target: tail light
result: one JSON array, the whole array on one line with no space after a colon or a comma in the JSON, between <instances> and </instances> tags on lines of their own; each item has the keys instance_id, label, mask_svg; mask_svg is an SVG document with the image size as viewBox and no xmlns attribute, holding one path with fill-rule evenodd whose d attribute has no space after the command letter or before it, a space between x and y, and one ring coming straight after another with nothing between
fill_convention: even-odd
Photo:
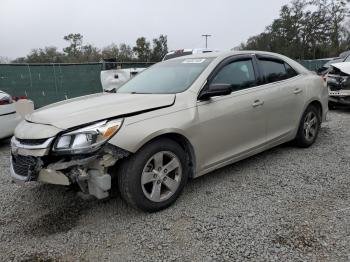
<instances>
[{"instance_id":1,"label":"tail light","mask_svg":"<svg viewBox=\"0 0 350 262\"><path fill-rule=\"evenodd\" d=\"M6 95L7 96L4 96L0 98L0 105L5 105L12 104L13 102L12 98L11 97Z\"/></svg>"},{"instance_id":2,"label":"tail light","mask_svg":"<svg viewBox=\"0 0 350 262\"><path fill-rule=\"evenodd\" d=\"M21 99L25 100L29 98L26 96L13 96L12 99L14 101L23 100Z\"/></svg>"}]
</instances>

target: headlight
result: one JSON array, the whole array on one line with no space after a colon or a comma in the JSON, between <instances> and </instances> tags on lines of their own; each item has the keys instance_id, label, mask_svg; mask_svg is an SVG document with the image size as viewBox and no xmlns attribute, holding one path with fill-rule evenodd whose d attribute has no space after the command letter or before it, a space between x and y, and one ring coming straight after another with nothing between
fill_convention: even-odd
<instances>
[{"instance_id":1,"label":"headlight","mask_svg":"<svg viewBox=\"0 0 350 262\"><path fill-rule=\"evenodd\" d=\"M72 154L87 153L92 152L96 150L103 144L113 136L120 128L122 124L123 120L121 119L116 119L118 120L104 121L89 126L66 133L60 136L53 147L53 151L61 153L65 153L64 152Z\"/></svg>"}]
</instances>

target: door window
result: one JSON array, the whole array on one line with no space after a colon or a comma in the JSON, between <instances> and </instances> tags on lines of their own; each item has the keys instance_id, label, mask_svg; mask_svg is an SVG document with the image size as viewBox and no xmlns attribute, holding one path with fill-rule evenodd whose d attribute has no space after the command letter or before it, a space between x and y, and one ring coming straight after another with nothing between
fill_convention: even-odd
<instances>
[{"instance_id":1,"label":"door window","mask_svg":"<svg viewBox=\"0 0 350 262\"><path fill-rule=\"evenodd\" d=\"M231 63L223 67L212 80L211 84L227 84L231 85L233 91L245 89L251 87L256 86L256 79L253 64L251 59L247 60L237 61Z\"/></svg>"},{"instance_id":2,"label":"door window","mask_svg":"<svg viewBox=\"0 0 350 262\"><path fill-rule=\"evenodd\" d=\"M293 68L283 61L259 59L261 67L265 77L267 83L271 83L280 81L285 80L289 78L291 78L297 75L297 73Z\"/></svg>"}]
</instances>

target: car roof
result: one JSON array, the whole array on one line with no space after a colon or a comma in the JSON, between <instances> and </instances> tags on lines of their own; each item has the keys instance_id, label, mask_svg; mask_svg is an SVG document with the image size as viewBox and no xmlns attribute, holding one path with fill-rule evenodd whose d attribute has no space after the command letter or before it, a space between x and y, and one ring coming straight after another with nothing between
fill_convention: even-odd
<instances>
[{"instance_id":1,"label":"car roof","mask_svg":"<svg viewBox=\"0 0 350 262\"><path fill-rule=\"evenodd\" d=\"M260 51L251 51L247 50L249 51L224 51L205 53L195 54L179 57L173 59L178 59L191 58L189 59L196 58L216 58L220 57L222 58L230 56L238 55L251 54L257 54L274 56L283 59L288 58L280 54L270 52Z\"/></svg>"},{"instance_id":2,"label":"car roof","mask_svg":"<svg viewBox=\"0 0 350 262\"><path fill-rule=\"evenodd\" d=\"M174 58L173 57L174 61L176 59L182 60L180 59L188 59L205 58L224 59L227 57L238 55L251 54L257 54L271 56L278 58L286 62L300 73L306 73L310 72L310 71L300 64L290 58L280 54L270 52L260 51L249 50L245 51L225 51L215 52L205 53L195 54Z\"/></svg>"}]
</instances>

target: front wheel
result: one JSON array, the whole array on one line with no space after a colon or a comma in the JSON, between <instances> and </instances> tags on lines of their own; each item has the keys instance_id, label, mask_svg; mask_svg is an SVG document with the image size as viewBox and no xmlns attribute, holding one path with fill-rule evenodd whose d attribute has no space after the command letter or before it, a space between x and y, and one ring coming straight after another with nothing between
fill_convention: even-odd
<instances>
[{"instance_id":1,"label":"front wheel","mask_svg":"<svg viewBox=\"0 0 350 262\"><path fill-rule=\"evenodd\" d=\"M146 145L123 163L118 173L118 185L123 199L133 206L147 212L154 212L165 208L172 204L178 198L184 187L188 179L188 168L186 154L184 150L175 142L169 139L160 139Z\"/></svg>"},{"instance_id":2,"label":"front wheel","mask_svg":"<svg viewBox=\"0 0 350 262\"><path fill-rule=\"evenodd\" d=\"M300 122L297 135L295 139L296 145L300 147L306 148L311 146L316 140L320 129L321 123L321 117L318 108L313 105L310 105L305 111Z\"/></svg>"}]
</instances>

